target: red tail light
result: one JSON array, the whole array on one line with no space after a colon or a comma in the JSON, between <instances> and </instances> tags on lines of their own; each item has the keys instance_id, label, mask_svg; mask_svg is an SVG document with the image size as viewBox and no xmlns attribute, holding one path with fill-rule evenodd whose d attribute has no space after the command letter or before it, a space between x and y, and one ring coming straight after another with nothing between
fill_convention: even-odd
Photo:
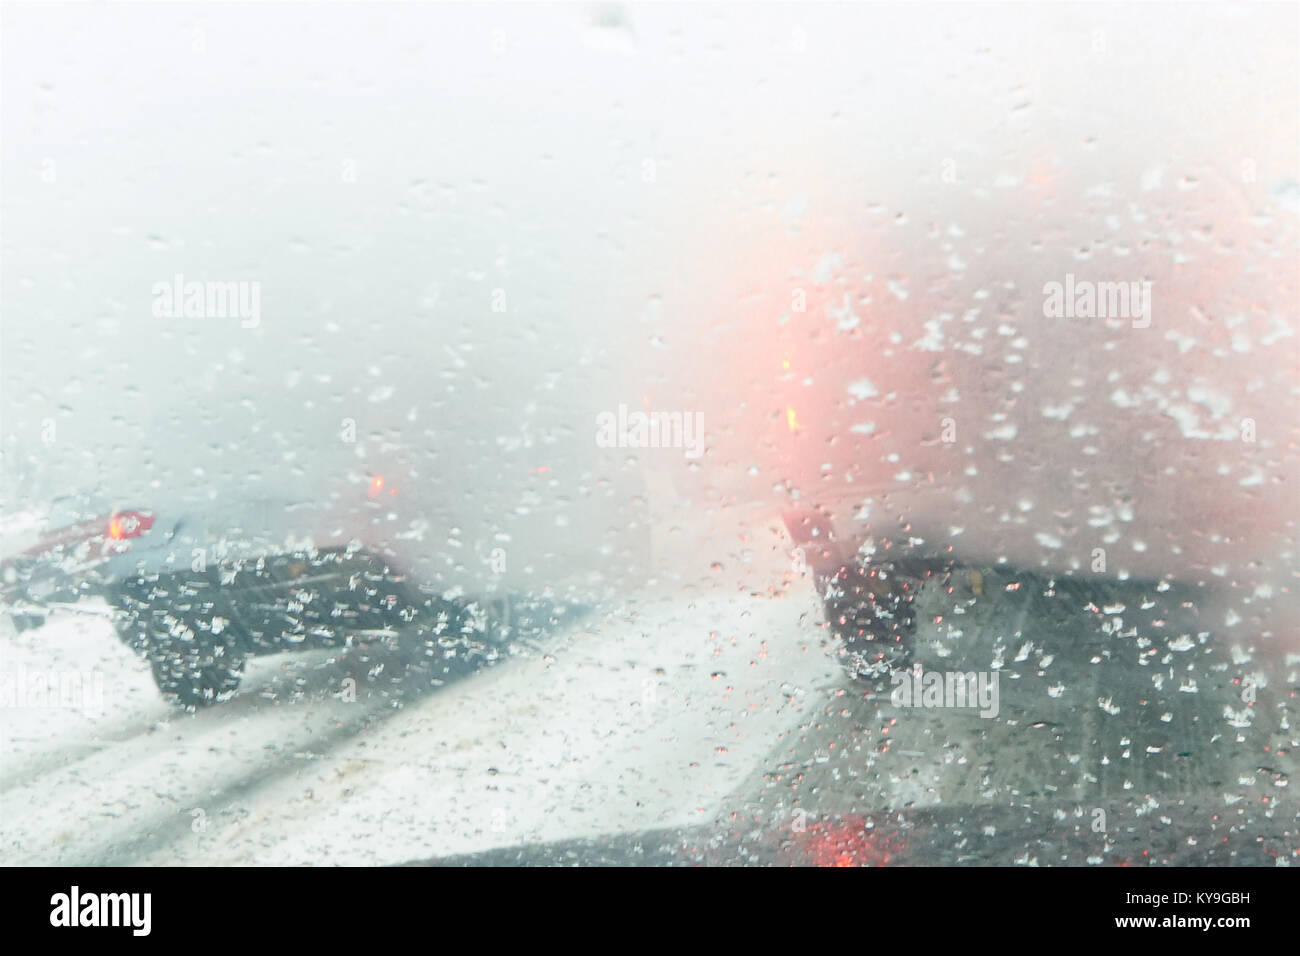
<instances>
[{"instance_id":1,"label":"red tail light","mask_svg":"<svg viewBox=\"0 0 1300 956\"><path fill-rule=\"evenodd\" d=\"M368 486L367 495L370 500L380 500L385 492L390 496L396 496L399 490L397 486L387 482L384 476L376 474L371 479Z\"/></svg>"},{"instance_id":2,"label":"red tail light","mask_svg":"<svg viewBox=\"0 0 1300 956\"><path fill-rule=\"evenodd\" d=\"M126 511L114 514L110 520L108 530L109 537L113 540L118 541L138 537L151 528L154 520L153 515L147 512Z\"/></svg>"}]
</instances>

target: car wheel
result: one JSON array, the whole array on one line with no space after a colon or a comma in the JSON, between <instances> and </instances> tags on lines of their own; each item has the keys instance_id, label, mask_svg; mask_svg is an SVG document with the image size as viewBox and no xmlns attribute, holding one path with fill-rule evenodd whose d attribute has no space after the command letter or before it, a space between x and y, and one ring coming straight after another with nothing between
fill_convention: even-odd
<instances>
[{"instance_id":1,"label":"car wheel","mask_svg":"<svg viewBox=\"0 0 1300 956\"><path fill-rule=\"evenodd\" d=\"M901 641L890 642L878 641L855 642L847 640L841 651L841 664L848 677L857 680L874 680L887 677L911 665L912 655L909 647Z\"/></svg>"},{"instance_id":2,"label":"car wheel","mask_svg":"<svg viewBox=\"0 0 1300 956\"><path fill-rule=\"evenodd\" d=\"M47 617L44 613L22 611L11 613L11 619L14 625L16 631L20 633L30 629L41 627L46 623Z\"/></svg>"},{"instance_id":3,"label":"car wheel","mask_svg":"<svg viewBox=\"0 0 1300 956\"><path fill-rule=\"evenodd\" d=\"M140 576L128 579L110 593L117 611L116 626L120 639L150 661L155 682L168 700L189 710L209 706L232 697L240 683L249 648L231 619L231 611L224 596L202 576Z\"/></svg>"},{"instance_id":4,"label":"car wheel","mask_svg":"<svg viewBox=\"0 0 1300 956\"><path fill-rule=\"evenodd\" d=\"M149 655L156 684L169 701L191 710L212 705L228 699L235 694L242 678L246 658L223 645L214 645L200 641L187 642L167 642L150 650Z\"/></svg>"},{"instance_id":5,"label":"car wheel","mask_svg":"<svg viewBox=\"0 0 1300 956\"><path fill-rule=\"evenodd\" d=\"M840 660L845 671L852 679L876 679L888 676L910 665L915 627L914 601L917 583L895 573L878 569L874 571L847 571L837 578L825 599L827 618L833 633L840 640Z\"/></svg>"}]
</instances>

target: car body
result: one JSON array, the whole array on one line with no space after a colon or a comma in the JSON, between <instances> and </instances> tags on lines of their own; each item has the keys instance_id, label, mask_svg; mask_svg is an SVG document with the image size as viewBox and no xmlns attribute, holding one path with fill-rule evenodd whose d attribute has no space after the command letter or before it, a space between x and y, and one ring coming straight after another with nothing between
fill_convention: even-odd
<instances>
[{"instance_id":1,"label":"car body","mask_svg":"<svg viewBox=\"0 0 1300 956\"><path fill-rule=\"evenodd\" d=\"M485 582L476 600L467 598L463 589L411 575L409 568L430 568L419 509L403 508L395 482L375 473L340 486L360 493L336 495L325 501L296 500L290 496L230 494L177 497L159 509L123 509L40 533L36 542L4 562L9 583L4 598L17 627L42 624L49 611L95 594L107 599L119 637L150 662L157 685L172 701L190 709L224 701L236 691L248 657L290 650L345 646L354 641L388 641L398 646L406 664L419 663L433 676L497 658L509 639L547 629L554 613L563 616L572 604L525 599Z\"/></svg>"},{"instance_id":2,"label":"car body","mask_svg":"<svg viewBox=\"0 0 1300 956\"><path fill-rule=\"evenodd\" d=\"M5 554L0 560L0 600L8 609L16 628L20 631L43 623L52 605L73 603L84 597L100 593L166 540L152 510L136 507L106 508L102 505L71 507L65 498L56 502L45 516L12 522L5 536Z\"/></svg>"}]
</instances>

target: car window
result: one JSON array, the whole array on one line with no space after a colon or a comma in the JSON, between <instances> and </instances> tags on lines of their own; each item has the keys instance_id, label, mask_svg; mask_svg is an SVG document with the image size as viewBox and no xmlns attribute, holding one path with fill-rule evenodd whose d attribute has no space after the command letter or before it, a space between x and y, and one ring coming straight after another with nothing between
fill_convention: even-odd
<instances>
[{"instance_id":1,"label":"car window","mask_svg":"<svg viewBox=\"0 0 1300 956\"><path fill-rule=\"evenodd\" d=\"M2 139L0 668L6 687L0 817L7 860L43 864L391 864L416 861L1063 865L1297 863L1295 777L1297 639L1297 59L1293 8L1211 3L1183 7L619 4L4 6Z\"/></svg>"}]
</instances>

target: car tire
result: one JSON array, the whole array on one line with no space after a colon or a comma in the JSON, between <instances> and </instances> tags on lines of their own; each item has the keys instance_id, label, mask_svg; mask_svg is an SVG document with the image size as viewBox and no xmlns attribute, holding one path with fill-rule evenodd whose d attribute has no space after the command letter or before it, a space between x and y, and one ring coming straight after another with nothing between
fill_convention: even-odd
<instances>
[{"instance_id":1,"label":"car tire","mask_svg":"<svg viewBox=\"0 0 1300 956\"><path fill-rule=\"evenodd\" d=\"M832 632L838 640L840 662L847 675L854 680L871 680L886 677L911 665L915 625L914 599L919 582L894 573L893 569L854 570L839 575L825 600L827 618Z\"/></svg>"},{"instance_id":2,"label":"car tire","mask_svg":"<svg viewBox=\"0 0 1300 956\"><path fill-rule=\"evenodd\" d=\"M47 615L43 613L23 612L12 612L11 619L16 631L20 633L30 629L38 628L44 625L47 620Z\"/></svg>"},{"instance_id":3,"label":"car tire","mask_svg":"<svg viewBox=\"0 0 1300 956\"><path fill-rule=\"evenodd\" d=\"M236 693L242 678L246 659L223 644L214 645L203 641L169 641L150 649L148 653L156 685L168 700L189 710L210 706L229 699Z\"/></svg>"},{"instance_id":4,"label":"car tire","mask_svg":"<svg viewBox=\"0 0 1300 956\"><path fill-rule=\"evenodd\" d=\"M110 593L116 609L116 627L121 640L150 662L155 683L169 701L190 710L219 703L232 697L240 684L249 648L234 621L225 595L203 576L138 576L126 579ZM218 617L226 621L225 627L217 628Z\"/></svg>"}]
</instances>

